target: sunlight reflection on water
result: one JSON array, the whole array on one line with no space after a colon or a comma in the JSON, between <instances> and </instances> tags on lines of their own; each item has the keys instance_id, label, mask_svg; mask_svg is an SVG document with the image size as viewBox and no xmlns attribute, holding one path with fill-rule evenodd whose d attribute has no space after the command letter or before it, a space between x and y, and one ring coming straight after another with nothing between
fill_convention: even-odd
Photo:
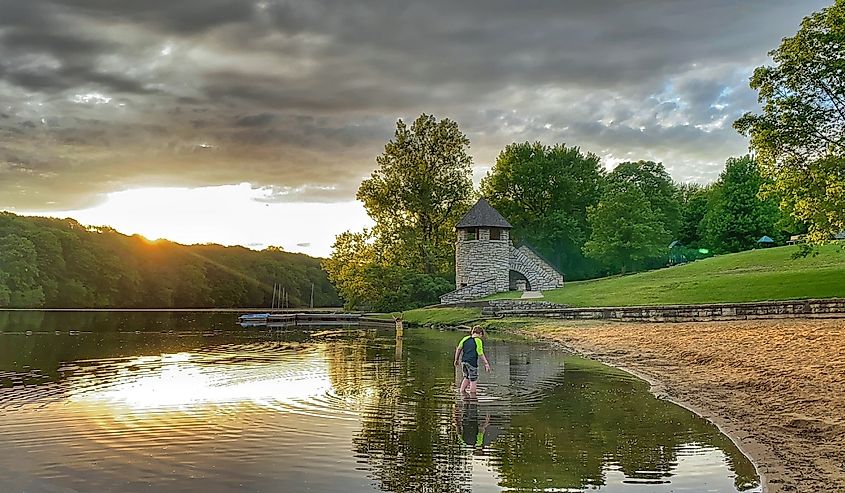
<instances>
[{"instance_id":1,"label":"sunlight reflection on water","mask_svg":"<svg viewBox=\"0 0 845 493\"><path fill-rule=\"evenodd\" d=\"M677 406L652 398L644 384L626 374L567 355L514 342L492 340L485 346L495 372L483 375L478 400L455 399L456 373L450 362L456 334L410 330L399 348L391 333L353 330L315 337L305 333L275 335L253 331L83 334L69 339L45 330L43 335L0 335L0 492L41 493L96 491L145 492L313 491L317 492L426 491L577 491L597 487L610 492L669 491L760 491L752 466L716 428Z\"/></svg>"}]
</instances>

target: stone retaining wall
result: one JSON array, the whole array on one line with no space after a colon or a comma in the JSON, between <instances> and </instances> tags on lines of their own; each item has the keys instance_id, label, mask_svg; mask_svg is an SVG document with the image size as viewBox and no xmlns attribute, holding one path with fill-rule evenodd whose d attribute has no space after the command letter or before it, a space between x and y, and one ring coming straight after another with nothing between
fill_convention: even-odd
<instances>
[{"instance_id":1,"label":"stone retaining wall","mask_svg":"<svg viewBox=\"0 0 845 493\"><path fill-rule=\"evenodd\" d=\"M515 311L519 311L543 309L564 309L570 307L567 305L544 301L534 301L518 299L507 299L505 300L488 300L486 306L482 306L482 315L491 316L506 312Z\"/></svg>"},{"instance_id":2,"label":"stone retaining wall","mask_svg":"<svg viewBox=\"0 0 845 493\"><path fill-rule=\"evenodd\" d=\"M533 307L513 309L504 309L495 311L496 315L508 317L541 317L574 320L599 320L661 322L675 322L790 318L808 317L819 318L845 318L845 299L797 300L726 304L681 305L584 308L553 308ZM529 302L533 305L539 302Z\"/></svg>"}]
</instances>

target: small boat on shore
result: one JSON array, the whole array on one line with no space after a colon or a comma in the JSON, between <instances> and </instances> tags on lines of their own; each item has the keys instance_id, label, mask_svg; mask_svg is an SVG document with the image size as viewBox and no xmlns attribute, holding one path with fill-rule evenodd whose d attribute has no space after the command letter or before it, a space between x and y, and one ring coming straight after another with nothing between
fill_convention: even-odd
<instances>
[{"instance_id":1,"label":"small boat on shore","mask_svg":"<svg viewBox=\"0 0 845 493\"><path fill-rule=\"evenodd\" d=\"M262 326L267 325L268 319L270 315L269 313L249 313L238 316L238 323L243 327L249 327Z\"/></svg>"}]
</instances>

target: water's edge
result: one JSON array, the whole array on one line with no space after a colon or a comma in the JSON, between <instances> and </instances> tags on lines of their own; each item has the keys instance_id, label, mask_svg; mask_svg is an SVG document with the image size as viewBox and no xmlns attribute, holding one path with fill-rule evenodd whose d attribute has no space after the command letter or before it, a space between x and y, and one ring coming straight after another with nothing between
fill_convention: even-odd
<instances>
[{"instance_id":1,"label":"water's edge","mask_svg":"<svg viewBox=\"0 0 845 493\"><path fill-rule=\"evenodd\" d=\"M751 462L760 480L762 493L769 493L769 482L761 467L761 457L767 449L754 439L749 437L746 442L742 442L739 437L740 430L717 413L671 395L666 390L672 387L660 377L647 374L641 369L635 369L605 357L600 354L553 338L527 332L530 336L540 341L546 342L579 356L590 359L623 371L649 384L649 392L658 399L668 401L689 411L714 425L724 435L728 437L746 458Z\"/></svg>"}]
</instances>

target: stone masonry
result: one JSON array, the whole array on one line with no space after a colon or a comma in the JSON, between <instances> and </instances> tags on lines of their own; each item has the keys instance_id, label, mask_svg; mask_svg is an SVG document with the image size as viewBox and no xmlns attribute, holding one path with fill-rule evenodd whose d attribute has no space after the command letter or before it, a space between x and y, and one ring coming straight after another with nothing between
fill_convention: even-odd
<instances>
[{"instance_id":1,"label":"stone masonry","mask_svg":"<svg viewBox=\"0 0 845 493\"><path fill-rule=\"evenodd\" d=\"M511 246L510 253L510 269L524 275L528 280L531 290L537 291L553 289L564 285L564 279L563 275L547 263L532 250L525 245L516 248Z\"/></svg>"},{"instance_id":2,"label":"stone masonry","mask_svg":"<svg viewBox=\"0 0 845 493\"><path fill-rule=\"evenodd\" d=\"M563 286L564 276L556 270L527 246L513 247L510 238L510 224L482 198L464 217L456 226L456 290L441 296L441 303L454 303L472 300L511 289L510 280L512 271L524 276L531 290L547 290Z\"/></svg>"},{"instance_id":3,"label":"stone masonry","mask_svg":"<svg viewBox=\"0 0 845 493\"><path fill-rule=\"evenodd\" d=\"M458 236L456 244L456 286L460 288L491 279L495 282L490 288L495 292L507 291L509 287L510 253L511 246L508 231L502 231L500 240L490 240L490 229L481 228L478 232L478 240L467 240L467 230L458 230Z\"/></svg>"},{"instance_id":4,"label":"stone masonry","mask_svg":"<svg viewBox=\"0 0 845 493\"><path fill-rule=\"evenodd\" d=\"M527 305L500 306L493 310L494 315L507 317L533 317L554 318L570 320L607 320L633 322L684 322L792 318L845 318L845 299L819 299L712 304L615 307L565 308L551 308Z\"/></svg>"}]
</instances>

